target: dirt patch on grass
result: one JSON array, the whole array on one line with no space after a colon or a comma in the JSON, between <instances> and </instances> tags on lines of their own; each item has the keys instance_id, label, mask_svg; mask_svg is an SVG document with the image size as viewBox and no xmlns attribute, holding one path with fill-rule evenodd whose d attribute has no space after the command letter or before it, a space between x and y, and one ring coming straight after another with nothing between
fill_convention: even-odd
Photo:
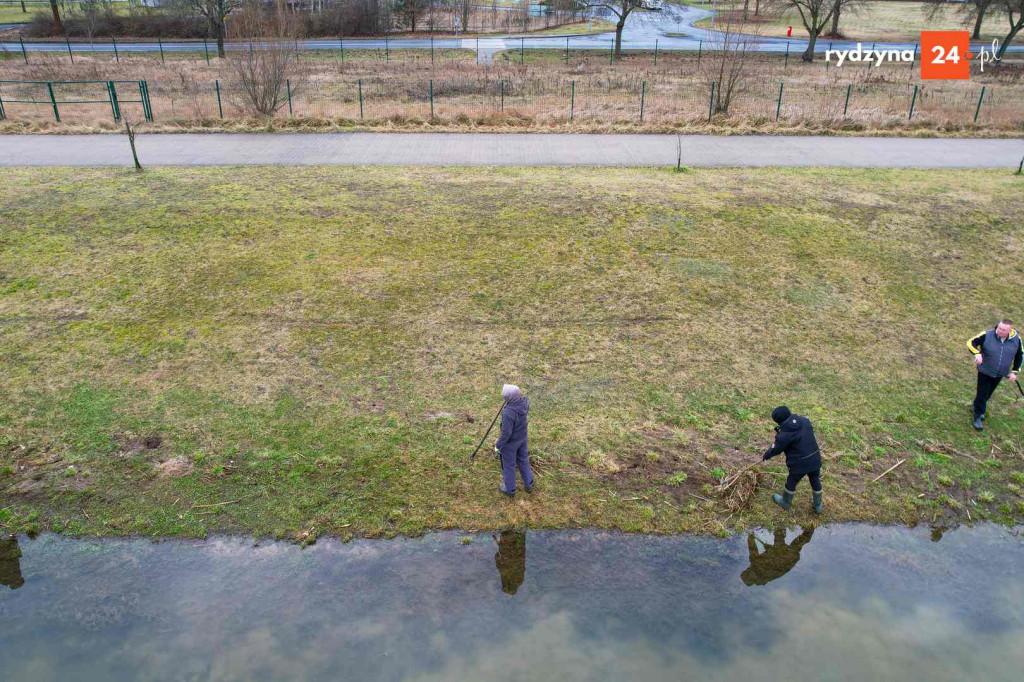
<instances>
[{"instance_id":1,"label":"dirt patch on grass","mask_svg":"<svg viewBox=\"0 0 1024 682\"><path fill-rule=\"evenodd\" d=\"M167 478L180 478L193 472L193 465L188 459L182 456L178 456L158 464L155 468L159 476Z\"/></svg>"}]
</instances>

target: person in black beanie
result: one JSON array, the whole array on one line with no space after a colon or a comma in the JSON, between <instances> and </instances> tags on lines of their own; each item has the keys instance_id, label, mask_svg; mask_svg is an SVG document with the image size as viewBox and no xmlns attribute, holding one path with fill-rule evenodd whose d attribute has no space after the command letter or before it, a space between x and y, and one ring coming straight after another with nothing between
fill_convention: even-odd
<instances>
[{"instance_id":1,"label":"person in black beanie","mask_svg":"<svg viewBox=\"0 0 1024 682\"><path fill-rule=\"evenodd\" d=\"M789 473L783 494L773 494L773 500L785 510L789 510L799 481L807 475L812 491L814 512L821 513L823 507L820 477L821 459L819 448L809 419L792 413L787 406L779 406L772 411L771 417L777 424L775 430L777 435L773 444L762 456L765 461L785 451L786 463Z\"/></svg>"}]
</instances>

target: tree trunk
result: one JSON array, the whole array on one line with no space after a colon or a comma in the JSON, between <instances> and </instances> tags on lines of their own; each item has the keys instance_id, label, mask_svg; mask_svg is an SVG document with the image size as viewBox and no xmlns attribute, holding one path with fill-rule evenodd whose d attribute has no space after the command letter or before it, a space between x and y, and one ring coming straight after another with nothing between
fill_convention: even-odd
<instances>
[{"instance_id":1,"label":"tree trunk","mask_svg":"<svg viewBox=\"0 0 1024 682\"><path fill-rule=\"evenodd\" d=\"M59 13L58 7L57 0L50 0L50 4L56 28L60 34L64 33L61 20Z\"/></svg>"},{"instance_id":2,"label":"tree trunk","mask_svg":"<svg viewBox=\"0 0 1024 682\"><path fill-rule=\"evenodd\" d=\"M755 0L755 16L759 16L759 11L760 1L762 0Z\"/></svg>"},{"instance_id":3,"label":"tree trunk","mask_svg":"<svg viewBox=\"0 0 1024 682\"><path fill-rule=\"evenodd\" d=\"M814 59L814 50L818 34L814 30L809 30L809 37L808 46L801 59L805 62L812 62Z\"/></svg>"},{"instance_id":4,"label":"tree trunk","mask_svg":"<svg viewBox=\"0 0 1024 682\"><path fill-rule=\"evenodd\" d=\"M224 45L225 37L225 25L223 19L222 19L217 22L217 49L218 57L222 59L225 58L225 49Z\"/></svg>"},{"instance_id":5,"label":"tree trunk","mask_svg":"<svg viewBox=\"0 0 1024 682\"><path fill-rule=\"evenodd\" d=\"M980 33L984 16L985 10L979 6L977 16L972 34L972 40L980 40Z\"/></svg>"},{"instance_id":6,"label":"tree trunk","mask_svg":"<svg viewBox=\"0 0 1024 682\"><path fill-rule=\"evenodd\" d=\"M996 59L1001 60L1011 42L1017 34L1024 26L1024 13L1017 23L1012 25L1010 30L1002 42Z\"/></svg>"},{"instance_id":7,"label":"tree trunk","mask_svg":"<svg viewBox=\"0 0 1024 682\"><path fill-rule=\"evenodd\" d=\"M749 0L744 0L743 17L744 22L749 20Z\"/></svg>"},{"instance_id":8,"label":"tree trunk","mask_svg":"<svg viewBox=\"0 0 1024 682\"><path fill-rule=\"evenodd\" d=\"M829 35L834 38L840 38L839 29L839 24L842 0L836 0L833 13L831 31Z\"/></svg>"},{"instance_id":9,"label":"tree trunk","mask_svg":"<svg viewBox=\"0 0 1024 682\"><path fill-rule=\"evenodd\" d=\"M615 59L619 59L621 55L621 45L622 33L627 15L624 13L620 18L616 25L615 43L614 50L614 55Z\"/></svg>"}]
</instances>

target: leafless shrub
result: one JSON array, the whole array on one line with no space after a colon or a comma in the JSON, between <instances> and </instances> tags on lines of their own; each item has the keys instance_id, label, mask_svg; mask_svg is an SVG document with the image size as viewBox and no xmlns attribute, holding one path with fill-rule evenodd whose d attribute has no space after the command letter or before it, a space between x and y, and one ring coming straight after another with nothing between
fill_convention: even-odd
<instances>
[{"instance_id":1,"label":"leafless shrub","mask_svg":"<svg viewBox=\"0 0 1024 682\"><path fill-rule=\"evenodd\" d=\"M737 21L731 13L726 15L717 23L716 31L710 40L711 46L707 59L702 61L701 68L702 78L707 85L715 84L714 105L714 113L728 113L730 105L746 91L752 76L751 61L755 54L759 26L745 27L755 33L740 33Z\"/></svg>"},{"instance_id":2,"label":"leafless shrub","mask_svg":"<svg viewBox=\"0 0 1024 682\"><path fill-rule=\"evenodd\" d=\"M227 60L230 77L229 100L246 115L270 117L287 104L289 95L295 96L304 87L308 71L300 61L295 42L299 25L281 6L267 10L259 2L253 0L232 19L233 39L249 43L249 48L235 51L228 55Z\"/></svg>"}]
</instances>

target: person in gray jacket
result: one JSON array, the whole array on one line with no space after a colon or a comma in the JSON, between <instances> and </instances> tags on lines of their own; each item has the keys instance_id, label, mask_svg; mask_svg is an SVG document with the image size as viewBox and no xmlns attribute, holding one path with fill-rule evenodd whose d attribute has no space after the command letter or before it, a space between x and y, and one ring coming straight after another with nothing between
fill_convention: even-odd
<instances>
[{"instance_id":1,"label":"person in gray jacket","mask_svg":"<svg viewBox=\"0 0 1024 682\"><path fill-rule=\"evenodd\" d=\"M517 385L505 384L502 390L502 396L505 401L505 406L502 411L501 428L500 436L494 446L501 460L503 480L499 487L501 492L511 497L516 492L516 469L518 468L526 493L533 492L534 478L528 455L528 422L529 402Z\"/></svg>"},{"instance_id":2,"label":"person in gray jacket","mask_svg":"<svg viewBox=\"0 0 1024 682\"><path fill-rule=\"evenodd\" d=\"M1003 319L994 328L981 332L968 342L968 346L974 357L974 361L978 371L976 395L973 405L973 425L975 429L983 429L982 422L985 418L987 402L1004 376L1011 381L1016 381L1024 356L1020 337L1008 319Z\"/></svg>"}]
</instances>

